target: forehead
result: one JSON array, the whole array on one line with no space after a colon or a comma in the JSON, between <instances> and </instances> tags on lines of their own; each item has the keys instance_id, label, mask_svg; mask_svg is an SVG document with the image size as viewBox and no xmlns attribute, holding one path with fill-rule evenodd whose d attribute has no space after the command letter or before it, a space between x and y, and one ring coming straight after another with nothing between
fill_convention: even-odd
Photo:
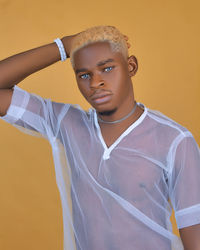
<instances>
[{"instance_id":1,"label":"forehead","mask_svg":"<svg viewBox=\"0 0 200 250\"><path fill-rule=\"evenodd\" d=\"M118 61L123 60L123 55L119 52L117 52L113 51L109 42L95 42L97 43L90 44L80 49L74 53L74 61L75 69L82 67L87 68L92 67L98 64L99 62L108 60L109 59L113 59L114 61Z\"/></svg>"}]
</instances>

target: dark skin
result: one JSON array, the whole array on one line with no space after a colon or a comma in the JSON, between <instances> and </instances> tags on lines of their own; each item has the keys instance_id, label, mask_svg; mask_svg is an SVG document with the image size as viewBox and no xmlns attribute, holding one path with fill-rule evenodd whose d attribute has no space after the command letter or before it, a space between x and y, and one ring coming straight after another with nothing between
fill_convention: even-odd
<instances>
[{"instance_id":1,"label":"dark skin","mask_svg":"<svg viewBox=\"0 0 200 250\"><path fill-rule=\"evenodd\" d=\"M179 230L180 234L184 247L185 250L200 250L200 225L198 224L196 225L195 225L183 228Z\"/></svg>"},{"instance_id":2,"label":"dark skin","mask_svg":"<svg viewBox=\"0 0 200 250\"><path fill-rule=\"evenodd\" d=\"M103 120L112 121L120 119L129 113L132 109L134 105L134 95L131 78L137 73L137 61L135 57L131 56L125 59L122 54L113 52L108 43L95 43L97 44L90 45L80 50L75 53L75 67L74 69L79 89L88 102L99 112L116 109L115 113L109 116L100 116ZM107 124L99 122L103 138L108 147L113 144L116 139L134 122L138 119L143 112L142 108L137 107L136 112L126 120L116 124ZM200 225L195 225L189 227L183 228L179 230L180 234L185 250L200 250ZM96 93L103 93L103 91L107 92L111 94L111 98L106 101L99 104L93 101L92 96ZM113 59L113 62L108 62L99 67L98 62L104 62L109 59ZM77 69L84 69L83 71L76 73Z\"/></svg>"},{"instance_id":3,"label":"dark skin","mask_svg":"<svg viewBox=\"0 0 200 250\"><path fill-rule=\"evenodd\" d=\"M80 72L76 75L79 88L82 94L93 107L99 112L116 109L116 110L112 115L108 116L102 115L101 118L110 121L117 120L123 117L131 111L134 105L134 96L131 78L134 76L137 71L137 61L135 57L131 56L126 59L119 53L115 53L111 51L109 46L105 44L96 44L80 50L75 56L75 70L79 68L87 68L87 72ZM10 105L13 92L11 88L33 73L38 71L60 60L60 56L59 51L55 43L51 43L46 45L21 53L0 61L0 116L5 115ZM135 121L139 118L143 111L139 106L136 111L131 117L118 124L111 125L100 123L101 132L108 147L119 137L119 135ZM200 225L195 225L178 230L180 234L185 250L200 250ZM62 37L62 40L67 54L70 56L71 45L76 35ZM101 91L105 91L104 93L108 94L107 102L102 102L101 98L95 101L92 99L92 95ZM97 67L98 62L110 58L115 60L108 63ZM79 76L86 73L90 73L86 76L86 79L89 75L89 79L83 81ZM125 40L129 40L126 36ZM131 47L129 43L127 47Z\"/></svg>"},{"instance_id":4,"label":"dark skin","mask_svg":"<svg viewBox=\"0 0 200 250\"><path fill-rule=\"evenodd\" d=\"M108 42L100 42L88 46L76 52L74 56L75 67L74 69L79 89L85 98L98 112L102 112L115 110L115 112L110 115L99 115L104 121L114 121L122 118L132 110L134 106L134 96L131 78L137 71L137 61L135 57L131 56L126 60L121 53L113 53ZM135 121L136 121L143 112L142 108L138 106L135 113L125 120L119 123L113 124L99 123L103 137L108 147L113 144L114 141ZM105 97L94 99L96 95L108 95L108 98L103 98Z\"/></svg>"}]
</instances>

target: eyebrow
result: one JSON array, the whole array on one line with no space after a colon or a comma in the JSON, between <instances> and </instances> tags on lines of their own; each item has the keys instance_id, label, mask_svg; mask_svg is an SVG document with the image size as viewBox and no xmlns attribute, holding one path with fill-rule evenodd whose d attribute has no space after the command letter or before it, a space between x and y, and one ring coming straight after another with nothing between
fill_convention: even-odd
<instances>
[{"instance_id":1,"label":"eyebrow","mask_svg":"<svg viewBox=\"0 0 200 250\"><path fill-rule=\"evenodd\" d=\"M102 61L99 62L95 65L98 66L102 66L109 62L114 62L114 59L110 58L109 59ZM83 68L75 70L76 74L80 73L81 72L85 72L89 70L86 68Z\"/></svg>"},{"instance_id":2,"label":"eyebrow","mask_svg":"<svg viewBox=\"0 0 200 250\"><path fill-rule=\"evenodd\" d=\"M97 65L98 66L102 66L109 62L113 62L114 60L115 59L110 59L112 58L102 61L98 62Z\"/></svg>"}]
</instances>

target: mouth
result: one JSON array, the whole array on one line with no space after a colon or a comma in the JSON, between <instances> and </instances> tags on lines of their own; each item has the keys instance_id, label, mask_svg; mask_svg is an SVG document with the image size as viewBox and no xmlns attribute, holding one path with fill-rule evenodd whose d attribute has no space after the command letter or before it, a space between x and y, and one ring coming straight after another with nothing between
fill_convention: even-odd
<instances>
[{"instance_id":1,"label":"mouth","mask_svg":"<svg viewBox=\"0 0 200 250\"><path fill-rule=\"evenodd\" d=\"M93 95L92 95L91 99L93 103L98 104L102 104L107 102L110 101L111 97L111 94L106 92L104 93L97 93Z\"/></svg>"}]
</instances>

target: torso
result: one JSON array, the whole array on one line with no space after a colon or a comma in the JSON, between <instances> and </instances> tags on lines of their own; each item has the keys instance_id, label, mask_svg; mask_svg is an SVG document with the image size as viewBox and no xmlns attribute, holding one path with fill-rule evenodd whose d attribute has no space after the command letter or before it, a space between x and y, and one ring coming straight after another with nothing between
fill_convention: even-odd
<instances>
[{"instance_id":1,"label":"torso","mask_svg":"<svg viewBox=\"0 0 200 250\"><path fill-rule=\"evenodd\" d=\"M134 115L123 121L119 123L113 124L108 124L99 122L99 127L100 125L102 135L107 147L110 147L125 130L141 116L144 111L142 108L143 107L138 106Z\"/></svg>"}]
</instances>

